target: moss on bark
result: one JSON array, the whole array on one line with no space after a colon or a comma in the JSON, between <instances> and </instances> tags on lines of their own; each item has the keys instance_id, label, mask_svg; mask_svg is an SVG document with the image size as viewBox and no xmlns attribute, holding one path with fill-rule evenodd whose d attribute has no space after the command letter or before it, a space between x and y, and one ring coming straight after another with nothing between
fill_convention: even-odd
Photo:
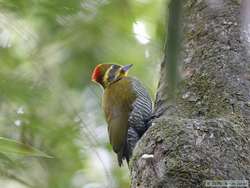
<instances>
[{"instance_id":1,"label":"moss on bark","mask_svg":"<svg viewBox=\"0 0 250 188\"><path fill-rule=\"evenodd\" d=\"M147 131L137 145L130 165L132 184L132 188L153 187L171 187L204 187L204 180L222 180L245 179L250 180L250 100L250 54L246 44L246 40L241 34L242 25L240 14L240 6L239 1L231 0L222 0L212 4L208 1L186 0L184 4L184 30L182 72L183 77L178 85L179 89L175 101L171 101L168 92L169 85L166 81L166 59L161 66L161 76L155 104L155 114L162 114L159 119L154 120L152 127ZM248 1L242 0L241 4Z\"/></svg>"}]
</instances>

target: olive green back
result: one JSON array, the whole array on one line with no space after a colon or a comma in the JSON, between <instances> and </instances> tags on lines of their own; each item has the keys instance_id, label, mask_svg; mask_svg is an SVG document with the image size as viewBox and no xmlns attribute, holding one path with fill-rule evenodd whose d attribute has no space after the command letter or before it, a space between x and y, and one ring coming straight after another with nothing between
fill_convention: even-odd
<instances>
[{"instance_id":1,"label":"olive green back","mask_svg":"<svg viewBox=\"0 0 250 188\"><path fill-rule=\"evenodd\" d=\"M131 78L127 77L125 77L120 80L107 87L104 91L102 103L107 123L108 123L108 130L110 142L113 147L113 150L117 153L118 153L122 152L125 146L126 142L127 133L129 125L128 119L129 115L132 110L132 105L136 98L136 95L133 89L132 82Z\"/></svg>"}]
</instances>

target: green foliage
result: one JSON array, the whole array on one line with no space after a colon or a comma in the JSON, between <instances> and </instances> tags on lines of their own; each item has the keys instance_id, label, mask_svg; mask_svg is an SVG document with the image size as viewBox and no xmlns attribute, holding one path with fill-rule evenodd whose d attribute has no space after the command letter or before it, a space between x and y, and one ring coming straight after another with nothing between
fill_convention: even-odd
<instances>
[{"instance_id":1,"label":"green foliage","mask_svg":"<svg viewBox=\"0 0 250 188\"><path fill-rule=\"evenodd\" d=\"M18 142L14 140L1 137L0 138L0 152L3 154L9 155L12 154L17 154L23 156L28 156L43 157L50 158L52 157L48 155L43 152L38 150L38 149L32 147Z\"/></svg>"},{"instance_id":2,"label":"green foliage","mask_svg":"<svg viewBox=\"0 0 250 188\"><path fill-rule=\"evenodd\" d=\"M101 98L102 90L96 85L90 82L91 72L96 65L102 63L135 64L130 74L139 78L154 95L157 78L154 73L158 71L156 66L161 60L161 54L163 37L165 0L114 1L104 0L39 0L0 0L0 56L0 160L0 187L6 187L8 183L16 182L14 187L59 188L97 187L124 188L129 187L129 173L126 166L118 168L116 158L109 144L106 126L101 109Z\"/></svg>"}]
</instances>

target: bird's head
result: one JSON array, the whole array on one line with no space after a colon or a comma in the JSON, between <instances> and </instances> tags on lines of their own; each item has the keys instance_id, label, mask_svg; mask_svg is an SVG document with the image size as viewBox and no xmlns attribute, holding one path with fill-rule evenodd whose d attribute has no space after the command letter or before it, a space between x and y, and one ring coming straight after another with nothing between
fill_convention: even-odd
<instances>
[{"instance_id":1,"label":"bird's head","mask_svg":"<svg viewBox=\"0 0 250 188\"><path fill-rule=\"evenodd\" d=\"M93 71L92 76L92 81L96 82L103 86L103 88L105 88L111 84L121 79L122 78L127 76L128 71L132 66L132 64L127 65L123 66L114 64L98 64Z\"/></svg>"}]
</instances>

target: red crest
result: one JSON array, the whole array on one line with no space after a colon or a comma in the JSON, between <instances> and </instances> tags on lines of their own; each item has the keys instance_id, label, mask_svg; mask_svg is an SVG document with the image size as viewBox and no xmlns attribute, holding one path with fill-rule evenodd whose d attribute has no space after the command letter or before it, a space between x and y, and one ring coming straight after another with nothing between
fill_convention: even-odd
<instances>
[{"instance_id":1,"label":"red crest","mask_svg":"<svg viewBox=\"0 0 250 188\"><path fill-rule=\"evenodd\" d=\"M94 70L92 74L92 78L91 76L92 80L92 81L96 81L100 80L100 76L102 76L102 71L100 70L100 66L102 65L97 65Z\"/></svg>"}]
</instances>

